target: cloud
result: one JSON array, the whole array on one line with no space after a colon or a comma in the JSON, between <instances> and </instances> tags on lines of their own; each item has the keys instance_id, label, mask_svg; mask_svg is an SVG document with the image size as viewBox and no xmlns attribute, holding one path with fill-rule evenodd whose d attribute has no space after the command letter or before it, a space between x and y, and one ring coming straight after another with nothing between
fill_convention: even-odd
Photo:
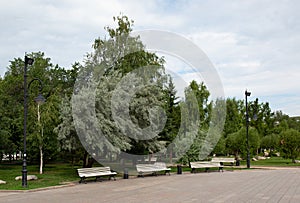
<instances>
[{"instance_id":1,"label":"cloud","mask_svg":"<svg viewBox=\"0 0 300 203\"><path fill-rule=\"evenodd\" d=\"M300 98L297 94L300 83L299 77L300 51L300 35L299 12L300 2L296 0L274 1L267 0L237 1L239 0L225 1L212 0L203 1L191 0L167 1L157 0L149 1L127 0L123 1L119 0L104 1L90 0L85 1L77 0L52 1L46 0L42 1L36 0L12 0L8 1L0 1L1 30L0 35L0 74L3 75L10 60L16 57L24 57L24 52L32 52L41 51L45 52L46 56L51 58L53 63L68 68L76 61L82 61L86 53L91 51L93 40L99 36L104 37L105 33L103 28L108 25L115 26L112 18L121 12L127 15L135 21L135 30L148 29L157 29L166 30L181 34L191 40L207 54L217 70L222 80L226 96L244 99L243 91L247 88L252 92L252 97L258 97L263 101L269 101L274 110L282 110L291 115L300 115ZM194 73L188 69L188 64L169 61L176 73L188 81L192 79Z\"/></svg>"}]
</instances>

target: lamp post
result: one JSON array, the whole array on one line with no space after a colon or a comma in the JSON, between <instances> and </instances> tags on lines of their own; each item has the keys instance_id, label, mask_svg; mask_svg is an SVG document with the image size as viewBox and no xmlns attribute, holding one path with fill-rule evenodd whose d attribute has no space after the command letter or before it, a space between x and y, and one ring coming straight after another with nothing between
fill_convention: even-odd
<instances>
[{"instance_id":1,"label":"lamp post","mask_svg":"<svg viewBox=\"0 0 300 203\"><path fill-rule=\"evenodd\" d=\"M37 78L34 79L30 81L29 85L27 87L27 67L28 65L32 65L34 61L33 59L28 57L25 54L24 74L24 130L23 128L24 132L23 142L24 146L23 157L22 176L22 185L23 187L27 187L27 160L26 147L26 143L27 123L27 117L28 109L27 102L28 94L27 90L28 90L33 81L39 81L39 94L37 98L35 98L35 101L39 104L44 102L45 100L41 93L43 86L43 84L41 80Z\"/></svg>"},{"instance_id":2,"label":"lamp post","mask_svg":"<svg viewBox=\"0 0 300 203\"><path fill-rule=\"evenodd\" d=\"M247 168L250 168L250 159L249 144L249 119L248 108L247 97L251 95L251 92L248 92L246 89L245 93L245 97L246 101L245 100L246 106L246 134L247 150Z\"/></svg>"}]
</instances>

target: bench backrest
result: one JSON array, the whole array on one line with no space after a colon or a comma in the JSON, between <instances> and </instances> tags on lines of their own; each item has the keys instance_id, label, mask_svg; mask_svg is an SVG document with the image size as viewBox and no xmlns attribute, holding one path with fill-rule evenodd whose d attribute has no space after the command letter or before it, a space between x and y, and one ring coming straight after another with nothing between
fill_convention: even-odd
<instances>
[{"instance_id":1,"label":"bench backrest","mask_svg":"<svg viewBox=\"0 0 300 203\"><path fill-rule=\"evenodd\" d=\"M234 163L235 162L235 158L212 158L211 162L217 162L222 163L220 162L225 163Z\"/></svg>"},{"instance_id":2,"label":"bench backrest","mask_svg":"<svg viewBox=\"0 0 300 203\"><path fill-rule=\"evenodd\" d=\"M167 168L167 167L165 162L155 162L154 165L155 167L163 169Z\"/></svg>"},{"instance_id":3,"label":"bench backrest","mask_svg":"<svg viewBox=\"0 0 300 203\"><path fill-rule=\"evenodd\" d=\"M138 164L136 165L137 171L156 171L163 170L167 169L166 163L162 162L156 162L153 164Z\"/></svg>"},{"instance_id":4,"label":"bench backrest","mask_svg":"<svg viewBox=\"0 0 300 203\"><path fill-rule=\"evenodd\" d=\"M150 171L154 169L155 168L154 164L137 164L136 167L137 171Z\"/></svg>"},{"instance_id":5,"label":"bench backrest","mask_svg":"<svg viewBox=\"0 0 300 203\"><path fill-rule=\"evenodd\" d=\"M152 162L156 162L157 161L157 157L151 157L150 160ZM149 160L149 158L145 158L144 161L148 162Z\"/></svg>"},{"instance_id":6,"label":"bench backrest","mask_svg":"<svg viewBox=\"0 0 300 203\"><path fill-rule=\"evenodd\" d=\"M192 168L204 168L215 167L219 167L221 166L220 163L216 162L205 161L201 161L199 162L190 162L191 169Z\"/></svg>"},{"instance_id":7,"label":"bench backrest","mask_svg":"<svg viewBox=\"0 0 300 203\"><path fill-rule=\"evenodd\" d=\"M110 167L94 167L92 168L81 168L77 169L79 176L89 174L100 173L107 174L105 173L110 173L111 171Z\"/></svg>"}]
</instances>

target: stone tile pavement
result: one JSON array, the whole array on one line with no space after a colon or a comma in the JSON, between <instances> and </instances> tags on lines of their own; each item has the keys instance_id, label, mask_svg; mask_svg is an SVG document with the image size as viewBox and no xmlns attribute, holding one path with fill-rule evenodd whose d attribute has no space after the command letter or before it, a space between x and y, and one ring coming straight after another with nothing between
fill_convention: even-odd
<instances>
[{"instance_id":1,"label":"stone tile pavement","mask_svg":"<svg viewBox=\"0 0 300 203\"><path fill-rule=\"evenodd\" d=\"M269 203L280 202L284 203L288 202L295 203L300 203L300 168L284 169L271 170L267 169L259 170L250 170L217 172L199 173L193 174L189 173L185 173L181 175L173 174L170 176L160 176L140 178L120 179L116 181L90 182L87 184L77 184L73 186L32 192L0 192L0 202L22 202L38 203L57 202L61 203L68 202L120 202L124 203L131 202L188 202L259 202L271 202Z\"/></svg>"}]
</instances>

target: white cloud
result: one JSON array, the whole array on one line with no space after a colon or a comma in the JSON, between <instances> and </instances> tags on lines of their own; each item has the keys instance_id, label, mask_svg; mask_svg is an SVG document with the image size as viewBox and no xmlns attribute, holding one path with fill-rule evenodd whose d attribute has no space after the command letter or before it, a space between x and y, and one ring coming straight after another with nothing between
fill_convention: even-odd
<instances>
[{"instance_id":1,"label":"white cloud","mask_svg":"<svg viewBox=\"0 0 300 203\"><path fill-rule=\"evenodd\" d=\"M299 12L300 2L296 0L274 1L267 0L263 1L256 0L248 1L220 1L216 0L198 1L194 0L170 1L155 0L151 1L125 0L126 1L116 0L107 1L89 0L85 1L77 0L52 1L46 0L12 0L8 1L0 1L1 30L0 35L0 75L5 72L10 60L16 57L23 57L25 52L43 51L53 62L68 68L75 61L82 61L86 52L91 52L91 44L96 37L105 35L104 26L114 25L112 18L121 12L127 15L135 21L135 29L162 29L182 34L199 46L207 55L215 66L222 80L226 96L235 97L243 99L243 93L246 88L252 91L252 97L258 97L263 101L268 101L275 110L281 109L291 115L300 115L300 97L299 93L300 35ZM185 80L189 81L194 77L193 72L188 70L188 65L171 59L169 66Z\"/></svg>"}]
</instances>

